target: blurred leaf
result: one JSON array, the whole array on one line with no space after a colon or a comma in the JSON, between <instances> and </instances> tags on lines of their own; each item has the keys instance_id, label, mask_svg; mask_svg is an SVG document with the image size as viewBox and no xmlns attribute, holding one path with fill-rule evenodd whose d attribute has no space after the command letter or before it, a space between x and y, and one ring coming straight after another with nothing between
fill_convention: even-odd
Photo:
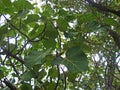
<instances>
[{"instance_id":1,"label":"blurred leaf","mask_svg":"<svg viewBox=\"0 0 120 90\"><path fill-rule=\"evenodd\" d=\"M50 77L55 79L56 78L58 73L57 69L53 67L53 68L50 69L48 75L49 77L50 75Z\"/></svg>"},{"instance_id":2,"label":"blurred leaf","mask_svg":"<svg viewBox=\"0 0 120 90\"><path fill-rule=\"evenodd\" d=\"M28 71L24 73L21 77L21 79L24 81L28 81L32 79L30 78L35 78L36 76L36 74L32 71Z\"/></svg>"},{"instance_id":3,"label":"blurred leaf","mask_svg":"<svg viewBox=\"0 0 120 90\"><path fill-rule=\"evenodd\" d=\"M4 73L2 69L0 67L0 78L1 80L4 76Z\"/></svg>"},{"instance_id":4,"label":"blurred leaf","mask_svg":"<svg viewBox=\"0 0 120 90\"><path fill-rule=\"evenodd\" d=\"M25 58L25 65L29 67L33 67L35 65L39 64L43 64L45 62L45 58L49 53L50 55L51 49L47 49L49 50L39 51L31 51L31 53L27 56Z\"/></svg>"},{"instance_id":5,"label":"blurred leaf","mask_svg":"<svg viewBox=\"0 0 120 90\"><path fill-rule=\"evenodd\" d=\"M30 14L32 15L28 15L28 16L25 22L26 22L26 24L32 23L33 22L37 22L39 20L39 16L36 14Z\"/></svg>"},{"instance_id":6,"label":"blurred leaf","mask_svg":"<svg viewBox=\"0 0 120 90\"><path fill-rule=\"evenodd\" d=\"M68 27L68 23L65 19L64 17L59 17L59 19L57 21L58 27L60 30L61 31L66 31Z\"/></svg>"},{"instance_id":7,"label":"blurred leaf","mask_svg":"<svg viewBox=\"0 0 120 90\"><path fill-rule=\"evenodd\" d=\"M33 90L31 85L27 83L25 83L20 86L20 90Z\"/></svg>"},{"instance_id":8,"label":"blurred leaf","mask_svg":"<svg viewBox=\"0 0 120 90\"><path fill-rule=\"evenodd\" d=\"M88 61L87 57L80 47L78 46L75 46L71 47L71 48L67 50L66 55L66 60L64 64L66 65L69 71L74 72L79 72L88 70Z\"/></svg>"},{"instance_id":9,"label":"blurred leaf","mask_svg":"<svg viewBox=\"0 0 120 90\"><path fill-rule=\"evenodd\" d=\"M42 81L42 80L46 75L47 74L45 70L43 68L38 74L38 78L37 79L38 81Z\"/></svg>"},{"instance_id":10,"label":"blurred leaf","mask_svg":"<svg viewBox=\"0 0 120 90\"><path fill-rule=\"evenodd\" d=\"M61 64L65 65L68 69L69 71L74 73L75 72L80 72L88 70L88 61L87 57L80 47L78 46L74 46L70 48L69 48L66 53L66 58L63 58L59 57L54 59L52 63L54 65Z\"/></svg>"},{"instance_id":11,"label":"blurred leaf","mask_svg":"<svg viewBox=\"0 0 120 90\"><path fill-rule=\"evenodd\" d=\"M108 25L118 26L116 25L118 25L116 21L112 18L104 18L103 20L103 24L104 23Z\"/></svg>"},{"instance_id":12,"label":"blurred leaf","mask_svg":"<svg viewBox=\"0 0 120 90\"><path fill-rule=\"evenodd\" d=\"M25 0L15 0L13 4L14 4L14 6L17 10L18 11L22 11L20 10L27 9L28 10L33 9L33 5L29 2Z\"/></svg>"}]
</instances>

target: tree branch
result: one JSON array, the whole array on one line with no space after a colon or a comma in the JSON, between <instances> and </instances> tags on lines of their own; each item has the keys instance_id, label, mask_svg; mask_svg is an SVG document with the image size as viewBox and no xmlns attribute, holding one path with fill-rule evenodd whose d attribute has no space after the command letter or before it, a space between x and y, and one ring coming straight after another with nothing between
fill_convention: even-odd
<instances>
[{"instance_id":1,"label":"tree branch","mask_svg":"<svg viewBox=\"0 0 120 90\"><path fill-rule=\"evenodd\" d=\"M120 37L116 32L112 30L108 30L109 34L111 35L119 49L120 49Z\"/></svg>"},{"instance_id":2,"label":"tree branch","mask_svg":"<svg viewBox=\"0 0 120 90\"><path fill-rule=\"evenodd\" d=\"M18 90L15 86L6 79L5 78L3 82L7 85L5 86L7 86L12 90Z\"/></svg>"},{"instance_id":3,"label":"tree branch","mask_svg":"<svg viewBox=\"0 0 120 90\"><path fill-rule=\"evenodd\" d=\"M95 2L90 0L86 0L91 6L95 8L99 11L109 12L114 14L120 17L120 10L117 11L115 10L110 9L105 6L103 6L100 4L95 3Z\"/></svg>"},{"instance_id":4,"label":"tree branch","mask_svg":"<svg viewBox=\"0 0 120 90\"><path fill-rule=\"evenodd\" d=\"M6 55L10 56L23 64L24 64L24 61L20 58L13 54L8 50L7 49L3 49L3 51Z\"/></svg>"}]
</instances>

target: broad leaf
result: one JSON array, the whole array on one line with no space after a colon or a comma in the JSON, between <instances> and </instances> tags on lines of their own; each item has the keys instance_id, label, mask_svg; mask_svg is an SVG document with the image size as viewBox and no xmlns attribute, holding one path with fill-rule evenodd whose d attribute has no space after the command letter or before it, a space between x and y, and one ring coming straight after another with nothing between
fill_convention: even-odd
<instances>
[{"instance_id":1,"label":"broad leaf","mask_svg":"<svg viewBox=\"0 0 120 90\"><path fill-rule=\"evenodd\" d=\"M66 54L66 58L64 64L67 66L68 70L69 70L73 72L77 72L86 71L88 68L88 61L87 57L80 47L78 46L75 46L71 47L71 48L67 50Z\"/></svg>"},{"instance_id":2,"label":"broad leaf","mask_svg":"<svg viewBox=\"0 0 120 90\"><path fill-rule=\"evenodd\" d=\"M36 76L35 72L31 71L27 71L29 72L25 72L21 77L22 80L27 81L31 80L31 78L35 78Z\"/></svg>"},{"instance_id":3,"label":"broad leaf","mask_svg":"<svg viewBox=\"0 0 120 90\"><path fill-rule=\"evenodd\" d=\"M25 57L25 65L29 67L31 67L38 64L43 64L45 60L45 57L50 53L51 49L47 49L49 50L41 51L32 51L29 55Z\"/></svg>"},{"instance_id":4,"label":"broad leaf","mask_svg":"<svg viewBox=\"0 0 120 90\"><path fill-rule=\"evenodd\" d=\"M36 14L30 14L32 15L28 15L27 20L25 21L28 25L28 23L37 22L39 18L40 17Z\"/></svg>"},{"instance_id":5,"label":"broad leaf","mask_svg":"<svg viewBox=\"0 0 120 90\"><path fill-rule=\"evenodd\" d=\"M112 18L104 18L103 20L103 24L104 23L108 25L118 26L116 25L118 25L116 21Z\"/></svg>"},{"instance_id":6,"label":"broad leaf","mask_svg":"<svg viewBox=\"0 0 120 90\"><path fill-rule=\"evenodd\" d=\"M80 47L78 46L74 46L70 48L69 48L66 53L66 58L63 58L59 57L53 60L52 64L54 65L61 64L65 65L68 69L70 72L80 72L88 70L88 61L87 57Z\"/></svg>"},{"instance_id":7,"label":"broad leaf","mask_svg":"<svg viewBox=\"0 0 120 90\"><path fill-rule=\"evenodd\" d=\"M26 83L25 83L20 86L20 90L32 90L32 86L30 84Z\"/></svg>"}]
</instances>

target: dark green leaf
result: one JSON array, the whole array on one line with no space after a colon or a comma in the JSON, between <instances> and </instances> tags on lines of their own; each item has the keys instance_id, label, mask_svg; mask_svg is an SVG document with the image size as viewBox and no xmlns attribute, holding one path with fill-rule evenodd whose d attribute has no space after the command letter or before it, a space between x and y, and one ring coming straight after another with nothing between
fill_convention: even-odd
<instances>
[{"instance_id":1,"label":"dark green leaf","mask_svg":"<svg viewBox=\"0 0 120 90\"><path fill-rule=\"evenodd\" d=\"M27 81L31 80L31 78L35 78L36 76L36 74L32 71L27 71L29 72L25 72L21 77L22 80Z\"/></svg>"},{"instance_id":2,"label":"dark green leaf","mask_svg":"<svg viewBox=\"0 0 120 90\"><path fill-rule=\"evenodd\" d=\"M0 67L0 78L1 80L4 76L4 73Z\"/></svg>"},{"instance_id":3,"label":"dark green leaf","mask_svg":"<svg viewBox=\"0 0 120 90\"><path fill-rule=\"evenodd\" d=\"M48 50L40 51L33 51L29 54L31 55L26 56L25 59L25 65L29 67L31 67L38 64L43 64L45 62L45 58L49 53L50 55L50 51L51 51L49 48Z\"/></svg>"},{"instance_id":4,"label":"dark green leaf","mask_svg":"<svg viewBox=\"0 0 120 90\"><path fill-rule=\"evenodd\" d=\"M44 69L42 70L38 73L38 78L37 79L38 81L42 81L42 80L46 75L47 74L45 70Z\"/></svg>"},{"instance_id":5,"label":"dark green leaf","mask_svg":"<svg viewBox=\"0 0 120 90\"><path fill-rule=\"evenodd\" d=\"M66 53L66 58L63 58L59 57L54 59L52 63L53 65L62 64L66 66L70 72L80 72L88 70L88 61L87 57L80 47L78 46L74 46L70 48L69 48Z\"/></svg>"},{"instance_id":6,"label":"dark green leaf","mask_svg":"<svg viewBox=\"0 0 120 90\"><path fill-rule=\"evenodd\" d=\"M66 59L64 63L64 65L66 65L69 71L74 72L79 72L88 70L88 61L87 57L80 47L78 46L75 46L71 47L71 48L67 50L66 55Z\"/></svg>"},{"instance_id":7,"label":"dark green leaf","mask_svg":"<svg viewBox=\"0 0 120 90\"><path fill-rule=\"evenodd\" d=\"M105 24L110 25L117 26L118 25L116 21L112 18L104 18L103 21Z\"/></svg>"},{"instance_id":8,"label":"dark green leaf","mask_svg":"<svg viewBox=\"0 0 120 90\"><path fill-rule=\"evenodd\" d=\"M32 90L32 86L30 84L26 83L25 83L20 86L20 90Z\"/></svg>"},{"instance_id":9,"label":"dark green leaf","mask_svg":"<svg viewBox=\"0 0 120 90\"><path fill-rule=\"evenodd\" d=\"M25 20L26 24L34 22L37 22L39 20L39 16L36 14L30 14L32 15L28 15L26 22Z\"/></svg>"}]
</instances>

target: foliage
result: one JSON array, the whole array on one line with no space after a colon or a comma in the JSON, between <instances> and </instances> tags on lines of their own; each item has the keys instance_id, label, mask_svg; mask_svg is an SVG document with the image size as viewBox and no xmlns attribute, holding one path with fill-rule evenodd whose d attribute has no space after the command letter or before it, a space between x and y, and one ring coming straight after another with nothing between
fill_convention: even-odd
<instances>
[{"instance_id":1,"label":"foliage","mask_svg":"<svg viewBox=\"0 0 120 90\"><path fill-rule=\"evenodd\" d=\"M120 2L117 0L0 0L0 90L54 90L116 90L120 90L120 61L119 63L120 55L120 28L119 23L120 14L118 11Z\"/></svg>"}]
</instances>

